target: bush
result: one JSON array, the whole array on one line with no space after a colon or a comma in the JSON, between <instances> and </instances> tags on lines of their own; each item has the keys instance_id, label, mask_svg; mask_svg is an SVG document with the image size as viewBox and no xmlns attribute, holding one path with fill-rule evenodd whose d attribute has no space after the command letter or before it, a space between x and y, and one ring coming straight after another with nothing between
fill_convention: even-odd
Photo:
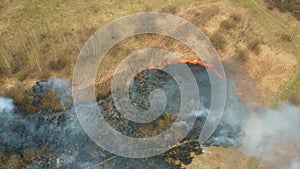
<instances>
[{"instance_id":1,"label":"bush","mask_svg":"<svg viewBox=\"0 0 300 169\"><path fill-rule=\"evenodd\" d=\"M10 169L16 169L24 167L23 163L20 158L16 155L11 155L8 160L6 164L6 167Z\"/></svg>"},{"instance_id":2,"label":"bush","mask_svg":"<svg viewBox=\"0 0 300 169\"><path fill-rule=\"evenodd\" d=\"M241 15L234 13L230 15L230 18L235 22L240 22L241 20Z\"/></svg>"},{"instance_id":3,"label":"bush","mask_svg":"<svg viewBox=\"0 0 300 169\"><path fill-rule=\"evenodd\" d=\"M290 41L290 36L286 34L283 34L280 36L281 40L285 41L289 41L290 43L291 39Z\"/></svg>"},{"instance_id":4,"label":"bush","mask_svg":"<svg viewBox=\"0 0 300 169\"><path fill-rule=\"evenodd\" d=\"M153 10L153 8L151 6L147 5L144 7L144 11L147 12L152 12Z\"/></svg>"},{"instance_id":5,"label":"bush","mask_svg":"<svg viewBox=\"0 0 300 169\"><path fill-rule=\"evenodd\" d=\"M191 10L191 14L194 14L193 18L191 18L191 22L197 26L203 26L205 24L215 16L219 13L219 7L215 6L210 6L212 7L207 8L200 12L201 13Z\"/></svg>"},{"instance_id":6,"label":"bush","mask_svg":"<svg viewBox=\"0 0 300 169\"><path fill-rule=\"evenodd\" d=\"M68 63L66 59L64 58L58 58L58 59L50 61L49 66L51 70L56 71L62 70Z\"/></svg>"},{"instance_id":7,"label":"bush","mask_svg":"<svg viewBox=\"0 0 300 169\"><path fill-rule=\"evenodd\" d=\"M0 75L5 73L5 69L4 68L0 66Z\"/></svg>"},{"instance_id":8,"label":"bush","mask_svg":"<svg viewBox=\"0 0 300 169\"><path fill-rule=\"evenodd\" d=\"M219 24L221 25L219 25L221 29L229 30L230 29L234 28L236 26L236 22L235 22L231 19L226 19L228 20L224 20Z\"/></svg>"},{"instance_id":9,"label":"bush","mask_svg":"<svg viewBox=\"0 0 300 169\"><path fill-rule=\"evenodd\" d=\"M148 123L145 123L138 127L138 132L139 136L143 138L146 137L150 137L154 135L153 132L154 132L154 128L152 124Z\"/></svg>"},{"instance_id":10,"label":"bush","mask_svg":"<svg viewBox=\"0 0 300 169\"><path fill-rule=\"evenodd\" d=\"M43 80L44 79L48 79L52 76L49 74L49 72L44 71L40 73L38 77L38 78Z\"/></svg>"},{"instance_id":11,"label":"bush","mask_svg":"<svg viewBox=\"0 0 300 169\"><path fill-rule=\"evenodd\" d=\"M171 115L169 112L166 112L163 116L159 118L154 122L150 123L146 123L139 126L138 129L139 136L144 137L150 137L155 136L163 132L169 128L176 119L176 117Z\"/></svg>"},{"instance_id":12,"label":"bush","mask_svg":"<svg viewBox=\"0 0 300 169\"><path fill-rule=\"evenodd\" d=\"M247 168L250 169L258 169L259 167L259 163L256 159L255 160L252 156L250 160L248 160L247 164Z\"/></svg>"},{"instance_id":13,"label":"bush","mask_svg":"<svg viewBox=\"0 0 300 169\"><path fill-rule=\"evenodd\" d=\"M20 82L18 83L16 83L14 87L8 89L6 88L2 89L4 92L1 94L5 97L9 97L13 99L15 104L17 108L19 108L26 113L32 113L36 112L36 108L33 104L34 99L32 95L31 94L31 88L24 87L24 85Z\"/></svg>"},{"instance_id":14,"label":"bush","mask_svg":"<svg viewBox=\"0 0 300 169\"><path fill-rule=\"evenodd\" d=\"M256 39L251 41L250 41L248 45L247 46L248 49L253 52L257 54L259 54L260 50L260 41Z\"/></svg>"},{"instance_id":15,"label":"bush","mask_svg":"<svg viewBox=\"0 0 300 169\"><path fill-rule=\"evenodd\" d=\"M222 21L219 26L220 26L220 28L227 30L234 28L237 24L239 21L240 23L241 17L239 14L234 13L232 14L231 14L229 18L225 20Z\"/></svg>"},{"instance_id":16,"label":"bush","mask_svg":"<svg viewBox=\"0 0 300 169\"><path fill-rule=\"evenodd\" d=\"M31 150L25 150L23 153L23 159L24 163L29 164L31 164L34 160L34 152Z\"/></svg>"},{"instance_id":17,"label":"bush","mask_svg":"<svg viewBox=\"0 0 300 169\"><path fill-rule=\"evenodd\" d=\"M39 105L41 109L47 110L48 109L49 109L55 112L60 111L65 109L61 103L60 102L56 92L54 91L50 91L46 93L43 98L42 101L41 105Z\"/></svg>"},{"instance_id":18,"label":"bush","mask_svg":"<svg viewBox=\"0 0 300 169\"><path fill-rule=\"evenodd\" d=\"M239 62L243 62L247 61L247 56L248 58L247 53L245 50L239 49L236 51L236 60L241 61Z\"/></svg>"},{"instance_id":19,"label":"bush","mask_svg":"<svg viewBox=\"0 0 300 169\"><path fill-rule=\"evenodd\" d=\"M291 13L299 20L300 20L300 1L296 0L291 0L285 1L279 0L275 0L269 1L271 0L266 0L264 1L268 3L268 9L272 10L275 6L277 8L282 12L287 12L287 11Z\"/></svg>"},{"instance_id":20,"label":"bush","mask_svg":"<svg viewBox=\"0 0 300 169\"><path fill-rule=\"evenodd\" d=\"M275 8L270 4L269 3L267 7L268 9L269 10L273 10Z\"/></svg>"},{"instance_id":21,"label":"bush","mask_svg":"<svg viewBox=\"0 0 300 169\"><path fill-rule=\"evenodd\" d=\"M217 31L215 32L211 35L210 40L214 46L217 50L223 50L225 47L226 43L225 38L220 32Z\"/></svg>"},{"instance_id":22,"label":"bush","mask_svg":"<svg viewBox=\"0 0 300 169\"><path fill-rule=\"evenodd\" d=\"M15 78L20 81L26 80L25 79L25 74L23 72L19 71L15 74Z\"/></svg>"},{"instance_id":23,"label":"bush","mask_svg":"<svg viewBox=\"0 0 300 169\"><path fill-rule=\"evenodd\" d=\"M173 5L169 5L169 6L162 8L160 12L172 14L176 14L178 10L177 7L178 6Z\"/></svg>"},{"instance_id":24,"label":"bush","mask_svg":"<svg viewBox=\"0 0 300 169\"><path fill-rule=\"evenodd\" d=\"M290 99L291 103L295 104L296 105L300 105L300 95L298 92L297 94L295 93L291 95Z\"/></svg>"}]
</instances>

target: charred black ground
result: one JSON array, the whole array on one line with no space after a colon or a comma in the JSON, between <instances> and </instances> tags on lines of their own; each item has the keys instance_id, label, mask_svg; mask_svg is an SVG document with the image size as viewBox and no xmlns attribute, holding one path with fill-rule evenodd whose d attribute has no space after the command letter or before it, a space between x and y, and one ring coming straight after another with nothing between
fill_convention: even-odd
<instances>
[{"instance_id":1,"label":"charred black ground","mask_svg":"<svg viewBox=\"0 0 300 169\"><path fill-rule=\"evenodd\" d=\"M91 167L97 164L96 168L124 168L180 168L181 164L188 164L192 161L191 152L200 155L202 151L201 147L197 140L206 119L211 100L211 91L209 78L205 67L194 64L188 64L196 79L201 98L202 109L196 114L197 120L192 129L182 143L161 155L149 158L141 159L132 159L121 157L110 158L116 156L97 146L84 132L79 123L74 110L72 106L64 111L53 112L52 110L40 110L34 114L27 115L26 117L22 116L25 112L18 110L11 112L2 112L3 116L0 116L0 132L1 150L8 154L16 154L22 158L26 150L36 150L45 147L51 150L51 156L33 160L28 168L78 168ZM160 88L166 93L168 100L165 112L157 119L151 123L143 124L135 123L124 118L116 109L110 95L104 99L99 100L99 105L102 110L106 120L117 130L126 135L133 137L149 137L157 135L167 130L175 120L180 107L180 90L174 79L162 70L156 69L143 71L137 74L130 86L130 97L133 105L142 111L149 108L148 96L152 90ZM238 135L240 131L240 123L231 123L230 119L235 118L241 119L244 110L244 106L229 85L228 90L227 103L225 112L221 122L211 138L203 145L208 146L239 146ZM45 91L56 90L61 93L62 102L66 101L69 89L66 83L60 79L52 79L47 82L40 83L32 89L41 101ZM177 64L167 65L166 68L177 66ZM104 163L98 163L107 159L111 159ZM39 101L34 104L41 104Z\"/></svg>"}]
</instances>

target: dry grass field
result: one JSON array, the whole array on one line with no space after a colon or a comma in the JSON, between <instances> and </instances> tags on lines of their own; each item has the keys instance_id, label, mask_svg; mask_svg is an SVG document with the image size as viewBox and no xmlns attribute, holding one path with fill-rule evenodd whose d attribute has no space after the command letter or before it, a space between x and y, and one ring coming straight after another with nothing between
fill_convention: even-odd
<instances>
[{"instance_id":1,"label":"dry grass field","mask_svg":"<svg viewBox=\"0 0 300 169\"><path fill-rule=\"evenodd\" d=\"M37 81L45 80L51 77L57 77L72 80L73 69L80 51L86 41L93 33L104 25L120 17L140 12L152 11L170 13L187 19L206 33L217 50L227 72L226 73L242 99L248 102L256 102L266 107L272 107L283 101L289 101L300 105L300 21L288 11L284 13L274 5L274 8L262 0L202 0L198 1L188 0L156 0L146 1L118 0L114 1L96 0L67 0L63 1L55 0L0 0L0 96L12 97L17 105L28 111L34 111L27 93ZM99 67L96 81L97 97L101 98L107 96L110 92L110 81L115 70L122 60L131 53L140 49L153 47L165 49L170 51L183 53L181 59L196 59L195 54L186 46L171 38L160 35L151 35L147 34L128 38L111 49ZM245 156L236 148L224 148L212 147L207 149L207 155L195 158L196 162L185 168L194 168L200 164L205 168L246 168L253 169L262 167L258 160ZM27 164L26 159L19 159L15 156L9 157L0 154L0 159L10 163L18 163ZM227 156L238 157L232 161ZM294 14L298 11L293 8Z\"/></svg>"}]
</instances>

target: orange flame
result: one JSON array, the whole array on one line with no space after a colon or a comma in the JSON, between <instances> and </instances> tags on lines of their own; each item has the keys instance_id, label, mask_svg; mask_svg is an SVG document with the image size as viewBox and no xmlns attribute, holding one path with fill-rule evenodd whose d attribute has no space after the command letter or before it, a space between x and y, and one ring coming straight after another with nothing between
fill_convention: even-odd
<instances>
[{"instance_id":1,"label":"orange flame","mask_svg":"<svg viewBox=\"0 0 300 169\"><path fill-rule=\"evenodd\" d=\"M170 65L177 64L188 64L197 65L207 68L209 70L213 71L217 77L218 76L221 79L226 81L227 79L223 76L216 70L215 71L214 65L205 63L201 61L197 60L191 60L185 59L185 60L169 61L164 62L163 64L163 68L159 69L161 68L151 67L146 70L155 70L160 69L160 70L165 68L166 67Z\"/></svg>"},{"instance_id":2,"label":"orange flame","mask_svg":"<svg viewBox=\"0 0 300 169\"><path fill-rule=\"evenodd\" d=\"M236 94L240 99L242 102L246 102L246 99L243 97L242 96L241 92L238 88L234 88L236 89L234 90Z\"/></svg>"},{"instance_id":3,"label":"orange flame","mask_svg":"<svg viewBox=\"0 0 300 169\"><path fill-rule=\"evenodd\" d=\"M145 70L161 70L170 65L179 64L185 64L198 65L204 67L213 72L219 78L228 82L230 83L228 84L233 86L230 82L215 69L213 64L208 64L198 60L192 60L184 59L186 60L169 61L167 61L163 63L163 67L161 68L154 67L150 67L147 69ZM246 99L242 97L241 96L241 92L237 89L239 88L235 88L235 92L240 99L241 101L245 102Z\"/></svg>"}]
</instances>

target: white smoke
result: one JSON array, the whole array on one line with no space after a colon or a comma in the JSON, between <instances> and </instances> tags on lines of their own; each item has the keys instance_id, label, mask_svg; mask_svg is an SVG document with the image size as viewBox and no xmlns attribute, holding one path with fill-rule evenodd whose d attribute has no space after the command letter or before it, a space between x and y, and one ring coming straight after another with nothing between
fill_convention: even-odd
<instances>
[{"instance_id":1,"label":"white smoke","mask_svg":"<svg viewBox=\"0 0 300 169\"><path fill-rule=\"evenodd\" d=\"M12 112L14 108L14 104L12 99L8 98L0 97L0 113L5 113Z\"/></svg>"},{"instance_id":2,"label":"white smoke","mask_svg":"<svg viewBox=\"0 0 300 169\"><path fill-rule=\"evenodd\" d=\"M24 112L19 109L15 109L12 99L0 97L0 149L8 154L21 154L26 150L35 150L42 147L51 147L55 146L52 159L56 163L47 164L49 163L48 159L39 159L42 161L36 161L28 168L66 168L70 165L74 166L81 165L81 161L77 160L82 158L93 159L102 159L101 155L97 154L94 156L90 155L89 149L85 149L85 146L90 146L90 149L96 149L97 145L90 140L88 138L81 126L78 120L75 112L72 106L68 109L54 113L50 110L41 110L36 112L36 113L23 116ZM46 82L38 82L33 88L34 92L40 96L38 97L43 97L46 92L51 91L56 91L58 97L63 104L71 97L68 81L62 79L54 78ZM56 162L57 159L59 163Z\"/></svg>"},{"instance_id":3,"label":"white smoke","mask_svg":"<svg viewBox=\"0 0 300 169\"><path fill-rule=\"evenodd\" d=\"M9 121L13 120L15 118L13 114L15 105L14 106L13 100L9 98L5 98L0 96L0 122L3 121L2 124L3 125L4 125ZM1 128L0 130L0 136L1 134Z\"/></svg>"},{"instance_id":4,"label":"white smoke","mask_svg":"<svg viewBox=\"0 0 300 169\"><path fill-rule=\"evenodd\" d=\"M300 157L300 108L289 104L286 104L277 109L264 110L260 109L248 112L246 117L240 103L236 103L231 100L227 106L218 128L210 140L216 145L222 146L231 145L239 146L236 136L241 129L242 133L238 140L242 144L241 148L245 154L254 156L272 164L280 163L284 162L284 167L291 169L300 169L300 165L299 161L295 160L295 157ZM80 146L85 144L89 140L78 122L77 117L73 109L68 110L65 112L54 113L45 111L29 116L25 119L19 115L14 110L14 105L12 99L0 97L0 139L2 142L2 148L14 152L20 150L37 148L45 145L57 145L57 158L55 162L61 167L69 163L74 160L72 155L76 154L76 158L80 159L80 156L85 156L90 153L85 148ZM68 81L61 79L53 78L46 82L41 82L33 89L42 95L49 90L55 90L62 103L65 103L71 96ZM189 115L199 117L206 117L210 110L204 108L203 110L191 112ZM53 115L58 117L62 123L54 125L48 117ZM180 121L177 125L182 126L188 125L184 121ZM66 154L61 153L67 150L73 150ZM95 145L90 141L90 145L93 149ZM67 159L72 156L72 160Z\"/></svg>"},{"instance_id":5,"label":"white smoke","mask_svg":"<svg viewBox=\"0 0 300 169\"><path fill-rule=\"evenodd\" d=\"M49 90L53 90L57 92L58 98L59 98L61 103L65 105L66 104L69 99L70 101L71 95L71 91L69 87L69 82L66 80L58 78L52 78L48 80L47 85L49 86Z\"/></svg>"},{"instance_id":6,"label":"white smoke","mask_svg":"<svg viewBox=\"0 0 300 169\"><path fill-rule=\"evenodd\" d=\"M300 163L296 160L294 160L290 165L290 169L300 169Z\"/></svg>"},{"instance_id":7,"label":"white smoke","mask_svg":"<svg viewBox=\"0 0 300 169\"><path fill-rule=\"evenodd\" d=\"M69 87L69 81L63 79L57 78L52 78L47 81L43 82L38 82L33 88L34 92L38 93L41 96L39 97L43 97L47 91L56 91L57 96L60 101L60 102L62 105L66 105L71 99L71 91Z\"/></svg>"},{"instance_id":8,"label":"white smoke","mask_svg":"<svg viewBox=\"0 0 300 169\"><path fill-rule=\"evenodd\" d=\"M246 154L254 156L262 160L271 164L278 164L278 163L286 165L291 162L289 160L294 158L293 156L300 156L300 150L297 146L300 142L300 109L290 104L286 104L277 109L261 110L256 110L256 112L249 112L249 116L245 118L244 124L242 126L243 135L239 138L242 145L242 149ZM290 168L299 168L299 163L293 163Z\"/></svg>"}]
</instances>

